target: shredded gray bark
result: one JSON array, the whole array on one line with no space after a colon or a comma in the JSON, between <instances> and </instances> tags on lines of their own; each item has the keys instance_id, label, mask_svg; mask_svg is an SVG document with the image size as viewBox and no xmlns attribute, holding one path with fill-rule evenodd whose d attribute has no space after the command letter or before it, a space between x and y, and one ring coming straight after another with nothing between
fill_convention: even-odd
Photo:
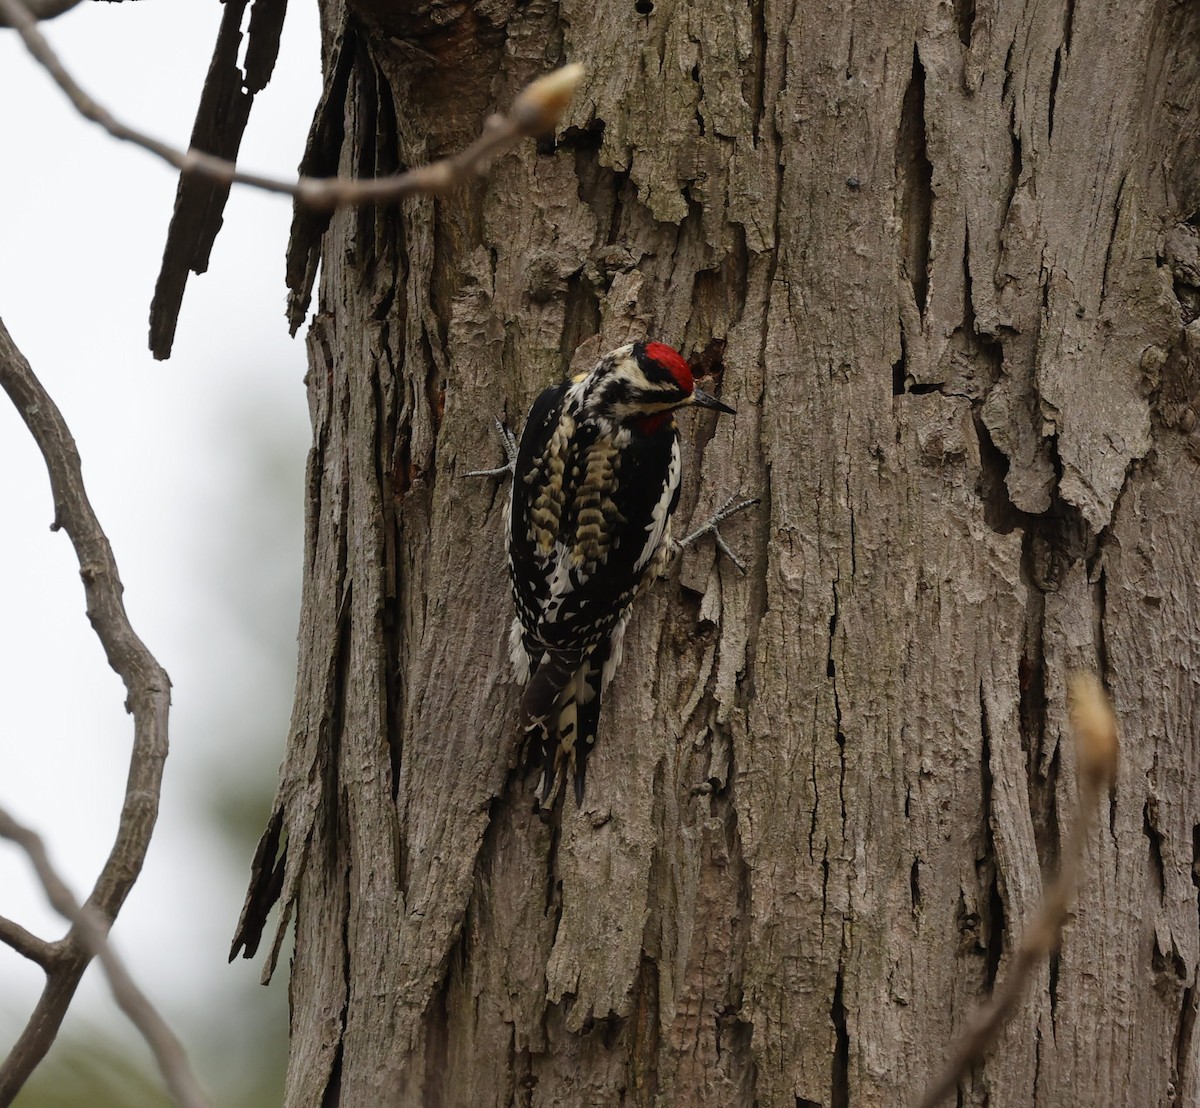
<instances>
[{"instance_id":1,"label":"shredded gray bark","mask_svg":"<svg viewBox=\"0 0 1200 1108\"><path fill-rule=\"evenodd\" d=\"M241 940L258 941L271 881L296 932L288 1104L895 1105L920 1094L999 975L1054 866L1077 789L1066 733L1065 675L1079 665L1100 671L1125 734L1122 775L1087 849L1075 916L997 1046L959 1093L962 1105L1192 1104L1197 1096L1197 695L1196 319L1200 311L1196 59L1200 7L1158 2L796 5L542 2L395 6L323 4L329 83L309 152L344 171L388 173L459 147L532 76L564 60L586 61L590 72L556 143L522 148L454 197L332 217L327 230L298 225L292 260L294 322L302 316L324 230L308 384L314 431L297 699L277 800L285 853L263 859ZM712 369L737 417L688 421L681 519L702 518L736 489L764 503L726 528L751 570L744 578L701 542L638 608L590 768L585 805L545 825L533 815L536 770L519 760L502 535L503 487L458 476L497 462L492 417L519 422L538 390L605 349L651 334Z\"/></svg>"}]
</instances>

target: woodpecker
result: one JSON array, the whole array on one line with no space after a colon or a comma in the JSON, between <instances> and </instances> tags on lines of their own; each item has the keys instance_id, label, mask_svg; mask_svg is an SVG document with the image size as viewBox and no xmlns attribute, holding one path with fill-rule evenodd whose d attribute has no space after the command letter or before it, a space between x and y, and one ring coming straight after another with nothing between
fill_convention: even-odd
<instances>
[{"instance_id":1,"label":"woodpecker","mask_svg":"<svg viewBox=\"0 0 1200 1108\"><path fill-rule=\"evenodd\" d=\"M587 758L596 740L601 698L619 662L631 604L666 567L677 545L671 538L671 518L679 499L681 467L679 435L672 413L681 406L696 406L732 414L735 410L695 386L689 366L676 350L659 342L636 342L607 353L591 371L545 389L531 407L518 447L502 425L514 473L509 511L508 564L516 612L510 635L512 660L519 680L526 685L520 710L524 732L540 740L544 768L539 794L546 807L563 771L572 772L577 806L583 802ZM718 521L758 501L734 504L732 497L710 522L683 541L687 543L711 529L715 534Z\"/></svg>"}]
</instances>

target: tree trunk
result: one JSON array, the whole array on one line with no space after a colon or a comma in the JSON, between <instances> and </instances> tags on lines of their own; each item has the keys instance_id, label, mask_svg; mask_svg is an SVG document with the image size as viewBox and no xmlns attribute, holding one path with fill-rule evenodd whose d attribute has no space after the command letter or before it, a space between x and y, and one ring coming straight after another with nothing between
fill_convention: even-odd
<instances>
[{"instance_id":1,"label":"tree trunk","mask_svg":"<svg viewBox=\"0 0 1200 1108\"><path fill-rule=\"evenodd\" d=\"M308 383L314 433L297 699L275 816L261 851L242 936L251 950L274 897L295 922L289 1105L896 1105L914 1096L943 1066L951 1040L1008 965L1077 809L1073 750L1065 740L1065 675L1076 666L1097 668L1114 699L1124 738L1120 779L1087 850L1082 888L1060 952L1039 970L1006 1032L959 1094L963 1105L1195 1104L1200 804L1196 774L1200 515L1192 399L1200 378L1200 188L1196 70L1200 5L1162 0L909 0L851 5L700 0L447 0L437 3L323 0L326 89L304 165L309 172L386 173L459 149L536 74L573 59L589 72L557 140L522 146L482 181L442 199L297 221L288 267L297 324L322 259ZM461 475L499 461L493 416L519 423L537 391L610 348L647 335L669 343L716 376L737 417L685 416L684 526L739 489L764 503L726 528L751 567L744 577L703 542L637 607L590 764L586 800L542 823L533 812L537 772L519 753L501 517L508 486Z\"/></svg>"}]
</instances>

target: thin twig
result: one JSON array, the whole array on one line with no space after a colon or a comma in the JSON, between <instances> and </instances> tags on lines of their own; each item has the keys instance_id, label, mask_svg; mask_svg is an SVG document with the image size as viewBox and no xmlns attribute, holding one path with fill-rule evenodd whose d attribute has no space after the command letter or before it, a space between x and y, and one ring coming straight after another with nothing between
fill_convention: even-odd
<instances>
[{"instance_id":1,"label":"thin twig","mask_svg":"<svg viewBox=\"0 0 1200 1108\"><path fill-rule=\"evenodd\" d=\"M144 1038L152 1051L170 1091L177 1103L187 1108L208 1108L210 1102L199 1086L182 1045L149 999L137 985L107 938L108 923L95 910L79 904L70 890L51 864L43 842L38 834L14 820L6 811L0 808L0 836L15 843L25 851L52 906L73 924L75 933L81 938L89 952L101 962L115 1000Z\"/></svg>"},{"instance_id":2,"label":"thin twig","mask_svg":"<svg viewBox=\"0 0 1200 1108\"><path fill-rule=\"evenodd\" d=\"M31 16L38 21L42 21L54 18L70 10L79 4L82 0L24 0L25 7ZM9 22L0 16L0 28L10 26Z\"/></svg>"},{"instance_id":3,"label":"thin twig","mask_svg":"<svg viewBox=\"0 0 1200 1108\"><path fill-rule=\"evenodd\" d=\"M1116 779L1118 752L1116 720L1107 697L1097 678L1089 673L1072 674L1069 689L1071 727L1075 740L1080 787L1078 803L1056 877L1046 888L1037 913L1021 938L1005 981L979 1011L956 1045L952 1059L939 1080L928 1088L919 1102L920 1108L936 1108L983 1058L1017 1005L1035 968L1061 944L1061 931L1068 918L1078 882L1085 845L1094 824L1100 798Z\"/></svg>"},{"instance_id":4,"label":"thin twig","mask_svg":"<svg viewBox=\"0 0 1200 1108\"><path fill-rule=\"evenodd\" d=\"M300 204L322 209L394 202L410 195L439 193L483 172L501 154L523 139L553 130L583 74L583 66L573 63L533 81L517 98L507 115L495 114L488 118L479 137L468 148L443 160L396 175L364 180L341 178L308 178L286 181L240 171L234 163L197 150L180 151L119 121L79 86L39 30L25 0L0 0L0 17L17 30L30 54L38 61L84 117L105 129L112 136L151 152L186 175L199 176L223 184L237 183L294 197Z\"/></svg>"},{"instance_id":5,"label":"thin twig","mask_svg":"<svg viewBox=\"0 0 1200 1108\"><path fill-rule=\"evenodd\" d=\"M57 957L57 950L55 945L33 934L16 922L0 915L0 941L24 957L34 962L44 970L50 971Z\"/></svg>"},{"instance_id":6,"label":"thin twig","mask_svg":"<svg viewBox=\"0 0 1200 1108\"><path fill-rule=\"evenodd\" d=\"M169 677L131 628L122 600L123 589L111 547L86 496L77 448L62 415L17 348L0 319L0 386L9 396L41 450L49 474L54 504L54 527L66 530L77 555L84 587L87 614L113 669L121 676L127 691L127 706L134 718L134 736L127 784L115 841L86 906L109 927L140 873L157 816L163 766L168 750ZM0 1108L9 1105L52 1043L92 954L75 927L56 948L43 993L24 1031L0 1068Z\"/></svg>"}]
</instances>

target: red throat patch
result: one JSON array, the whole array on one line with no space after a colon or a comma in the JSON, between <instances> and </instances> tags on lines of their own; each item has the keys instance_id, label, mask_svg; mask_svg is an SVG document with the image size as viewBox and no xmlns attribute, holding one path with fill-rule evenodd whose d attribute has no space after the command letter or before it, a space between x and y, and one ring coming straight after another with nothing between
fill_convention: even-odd
<instances>
[{"instance_id":1,"label":"red throat patch","mask_svg":"<svg viewBox=\"0 0 1200 1108\"><path fill-rule=\"evenodd\" d=\"M638 417L631 421L631 425L642 434L649 435L655 434L671 421L673 412L663 411L646 416Z\"/></svg>"},{"instance_id":2,"label":"red throat patch","mask_svg":"<svg viewBox=\"0 0 1200 1108\"><path fill-rule=\"evenodd\" d=\"M692 373L687 363L677 351L663 343L649 342L644 347L646 356L665 368L672 376L681 389L690 394L694 387Z\"/></svg>"}]
</instances>

